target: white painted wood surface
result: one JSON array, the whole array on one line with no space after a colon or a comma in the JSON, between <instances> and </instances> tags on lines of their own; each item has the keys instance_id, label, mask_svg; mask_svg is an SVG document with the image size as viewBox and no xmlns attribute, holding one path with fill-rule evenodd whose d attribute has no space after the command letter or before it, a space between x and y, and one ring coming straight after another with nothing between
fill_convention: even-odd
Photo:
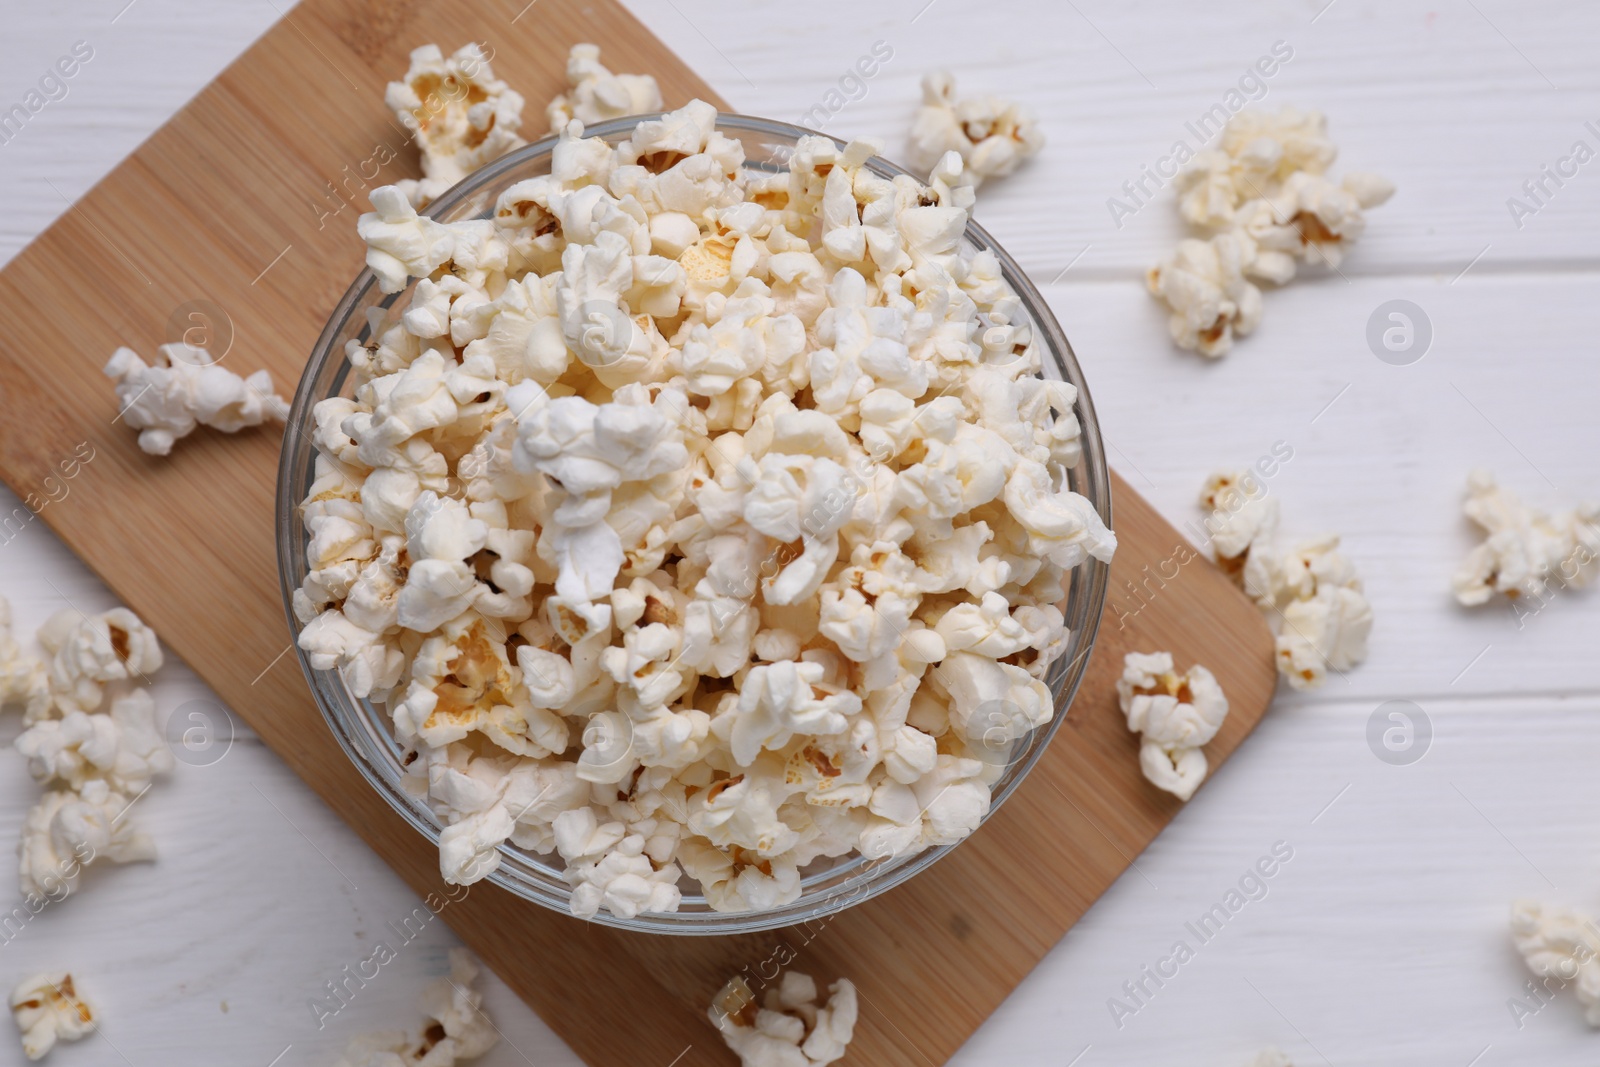
<instances>
[{"instance_id":1,"label":"white painted wood surface","mask_svg":"<svg viewBox=\"0 0 1600 1067\"><path fill-rule=\"evenodd\" d=\"M1115 464L1176 523L1196 517L1192 496L1208 469L1249 463L1282 440L1295 456L1273 480L1290 536L1337 529L1362 568L1378 617L1370 662L1313 696L1286 693L1254 737L959 1055L959 1064L1236 1064L1273 1042L1302 1064L1592 1064L1594 1043L1569 992L1518 1028L1506 1004L1527 978L1505 935L1506 904L1523 894L1600 911L1600 785L1592 754L1600 736L1600 591L1564 593L1521 629L1504 606L1463 612L1448 599L1448 574L1474 538L1457 511L1467 469L1480 464L1547 506L1600 494L1595 327L1600 238L1600 161L1586 165L1518 228L1505 201L1600 124L1600 12L1579 2L1312 0L1228 4L813 0L799 26L787 7L736 0L630 0L639 16L744 111L798 120L880 39L895 56L825 127L843 135L878 135L895 154L927 68L950 66L964 89L1017 95L1038 110L1051 141L1039 162L984 191L979 216L1045 287L1086 368ZM320 1032L306 999L416 904L411 894L254 739L244 732L219 764L180 769L134 811L163 850L157 865L93 869L82 894L49 909L0 948L0 987L38 969L70 967L104 1010L104 1039L54 1052L56 1063L324 1065L359 1031L412 1024L418 991L443 968L449 932L432 928ZM1344 167L1378 170L1401 187L1340 273L1315 272L1268 298L1264 326L1218 364L1172 350L1139 274L1181 232L1168 190L1116 229L1105 205L1278 40L1295 53L1269 81L1263 104L1313 106L1329 113ZM275 3L87 0L74 5L12 5L0 43L0 110L19 100L75 41L89 41L95 56L0 154L0 260L11 257L280 15ZM112 602L88 571L37 524L0 549L0 584L24 633L67 602L91 610ZM1118 1030L1106 1006L1278 840L1295 856L1244 910ZM1431 352L1408 368L1379 363L1364 341L1368 315L1393 297L1421 304L1436 330ZM1381 701L1413 699L1431 716L1435 738L1421 763L1390 767L1368 751L1365 725ZM492 1066L578 1062L531 1013L492 980L489 1007L508 1040L485 1061ZM0 840L14 840L35 792L14 752L0 754ZM155 682L163 709L207 694L177 662ZM0 887L11 884L14 860L0 848ZM0 1038L0 1063L21 1062L16 1046Z\"/></svg>"}]
</instances>

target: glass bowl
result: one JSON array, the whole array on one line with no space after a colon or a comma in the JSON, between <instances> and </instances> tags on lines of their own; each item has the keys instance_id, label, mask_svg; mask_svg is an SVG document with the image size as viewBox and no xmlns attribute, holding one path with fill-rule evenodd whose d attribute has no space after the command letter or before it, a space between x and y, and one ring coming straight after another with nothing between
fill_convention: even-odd
<instances>
[{"instance_id":1,"label":"glass bowl","mask_svg":"<svg viewBox=\"0 0 1600 1067\"><path fill-rule=\"evenodd\" d=\"M290 627L297 640L301 628L289 604L306 574L305 552L308 540L299 507L313 478L312 408L320 399L351 392L345 342L369 338L374 317L384 329L410 301L410 289L389 296L380 292L371 270L363 270L343 296L322 333L299 384L285 434L277 490L277 543L281 585ZM680 911L623 919L602 910L592 921L619 928L666 934L725 934L777 928L822 917L884 892L928 868L957 845L945 845L889 860L871 862L856 854L819 861L804 870L799 899L781 908L734 913L712 911L693 882L686 879ZM404 747L396 741L386 709L351 695L339 672L313 669L296 642L300 664L331 731L365 778L415 829L437 847L442 827L423 798L402 784ZM1109 527L1112 514L1107 469L1094 410L1080 368L1060 327L1023 271L981 227L969 222L965 237L975 249L992 251L1002 266L1005 280L1021 300L1041 347L1045 376L1068 381L1078 388L1078 417L1082 426L1082 460L1069 474L1070 488L1088 498ZM1108 583L1108 566L1092 559L1073 571L1062 611L1071 634L1067 650L1053 663L1046 681L1056 701L1052 722L1013 742L1005 771L994 787L990 817L1018 787L1060 727L1080 683L1101 616ZM497 196L515 182L549 172L554 139L546 139L512 152L481 169L434 202L426 213L445 222L492 216ZM567 914L571 891L552 859L508 844L501 846L501 863L487 880L535 903ZM749 169L765 172L785 169L798 139L816 132L761 118L722 114L716 123L720 133L743 142ZM617 144L648 114L597 125L585 133ZM908 172L875 157L867 165L883 177Z\"/></svg>"}]
</instances>

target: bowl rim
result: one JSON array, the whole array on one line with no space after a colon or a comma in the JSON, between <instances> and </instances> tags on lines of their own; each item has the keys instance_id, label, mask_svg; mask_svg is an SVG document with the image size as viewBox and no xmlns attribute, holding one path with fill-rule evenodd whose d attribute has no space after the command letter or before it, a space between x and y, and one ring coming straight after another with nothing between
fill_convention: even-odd
<instances>
[{"instance_id":1,"label":"bowl rim","mask_svg":"<svg viewBox=\"0 0 1600 1067\"><path fill-rule=\"evenodd\" d=\"M319 712L345 754L366 780L402 818L437 849L442 828L421 799L407 796L384 776L350 736L321 685L331 676L343 685L339 670L320 671L312 667L298 640L302 628L293 610L296 555L304 556L304 543L292 537L301 501L293 493L296 473L315 461L316 449L309 439L310 414L320 399L312 389L329 359L345 359L336 344L377 282L372 269L365 266L337 302L316 341L300 377L285 428L277 478L275 525L280 591L294 651ZM829 917L858 902L878 896L927 869L968 838L881 863L890 869L876 875L877 862L856 856L862 869L820 900L799 899L784 908L744 912L647 913L633 919L620 918L603 909L587 921L630 931L675 935L723 935L778 929ZM1084 480L1078 487L1108 528L1114 529L1110 478L1095 408L1077 357L1047 302L1019 263L970 215L963 239L995 255L1005 281L1023 304L1061 376L1076 387L1082 457L1072 476ZM1083 619L1072 633L1072 662L1063 657L1050 667L1055 712L1052 721L1025 736L1043 735L1020 763L1006 767L1011 779L992 791L990 808L973 834L979 833L1030 774L1065 721L1085 677L1087 662L1096 644L1109 586L1110 565L1091 557L1075 568L1064 601L1070 603L1076 583L1083 581ZM553 134L518 148L477 169L419 213L431 218L441 217L507 174L551 152L560 138ZM825 137L843 149L847 142L833 135L776 120L718 110L715 129L773 137L781 150L806 137ZM502 863L482 880L571 919L567 909L528 890ZM584 129L583 136L611 139L666 113L659 111L607 121ZM887 179L902 174L921 180L911 171L875 153L864 166ZM387 307L410 292L412 279L404 290L378 298L374 306ZM346 360L333 379L335 394L352 369ZM756 163L749 168L777 173L779 166Z\"/></svg>"}]
</instances>

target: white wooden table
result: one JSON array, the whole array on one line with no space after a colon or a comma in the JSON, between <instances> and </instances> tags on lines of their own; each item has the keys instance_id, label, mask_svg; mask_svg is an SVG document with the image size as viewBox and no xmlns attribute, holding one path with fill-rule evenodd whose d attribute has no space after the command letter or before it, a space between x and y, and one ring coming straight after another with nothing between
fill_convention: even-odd
<instances>
[{"instance_id":1,"label":"white wooden table","mask_svg":"<svg viewBox=\"0 0 1600 1067\"><path fill-rule=\"evenodd\" d=\"M1465 612L1448 597L1448 574L1475 539L1457 510L1468 468L1480 464L1545 506L1599 494L1600 162L1590 162L1517 226L1506 200L1600 127L1600 10L1579 2L1308 0L1206 4L812 0L795 26L786 7L735 0L631 0L639 16L742 110L798 120L879 40L894 56L825 126L832 133L879 136L897 152L926 69L948 65L966 89L1016 95L1037 109L1051 142L1033 166L984 190L978 215L1042 284L1086 368L1115 465L1176 523L1196 516L1193 494L1209 469L1248 464L1282 440L1295 456L1272 481L1290 535L1337 530L1360 565L1378 617L1370 662L1311 697L1285 692L1255 736L974 1038L958 1064L1237 1064L1274 1042L1301 1064L1593 1064L1595 1042L1569 992L1519 1027L1507 1005L1528 978L1506 937L1507 903L1524 895L1600 911L1600 591L1564 593L1520 629L1505 605ZM85 890L0 945L0 987L38 969L70 967L104 1010L104 1040L57 1050L55 1063L327 1065L355 1032L414 1023L416 997L454 940L441 926L408 947L322 1031L306 1001L417 904L410 892L258 742L244 732L220 764L180 769L142 802L137 816L161 844L158 864L93 870ZM1261 101L1324 109L1348 167L1380 171L1400 186L1341 273L1315 272L1268 298L1264 325L1218 364L1173 350L1140 275L1181 232L1169 189L1116 228L1106 205L1279 40L1293 50ZM86 0L72 5L12 4L0 42L0 111L13 104L79 39L95 56L0 154L0 261L16 253L280 15L273 1L221 5L189 0ZM0 549L0 584L24 633L64 603L109 607L113 599L38 523ZM1251 903L1118 1028L1106 1004L1169 948L1277 840L1295 851L1262 900ZM1417 302L1433 324L1432 350L1409 367L1380 363L1364 340L1369 315L1391 298ZM507 1038L488 1065L577 1063L536 1017L491 979L488 1005ZM1427 757L1407 767L1380 762L1366 744L1368 717L1387 699L1416 701L1434 728ZM13 841L36 790L12 751L0 752L0 840ZM207 695L183 664L172 663L155 684L163 708ZM1 849L0 886L12 885L14 861ZM1 1038L0 1063L21 1062L15 1043Z\"/></svg>"}]
</instances>

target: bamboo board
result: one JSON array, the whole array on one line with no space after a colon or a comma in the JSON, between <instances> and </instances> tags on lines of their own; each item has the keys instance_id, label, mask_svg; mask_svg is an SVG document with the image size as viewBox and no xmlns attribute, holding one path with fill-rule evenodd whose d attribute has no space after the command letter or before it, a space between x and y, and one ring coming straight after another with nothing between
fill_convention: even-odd
<instances>
[{"instance_id":1,"label":"bamboo board","mask_svg":"<svg viewBox=\"0 0 1600 1067\"><path fill-rule=\"evenodd\" d=\"M0 361L0 476L421 894L441 890L434 851L370 790L328 734L291 653L277 586L273 518L277 433L198 434L162 460L139 453L99 367L119 343L150 351L194 329L239 372L267 367L281 387L293 386L335 301L362 265L353 224L371 186L417 174L405 134L382 106L383 88L416 43L480 41L493 51L495 69L529 99L529 135L543 125L538 105L559 90L567 47L579 40L602 40L613 68L655 73L669 106L715 94L613 0L509 0L469 5L422 1L305 0L0 274L0 315L11 327ZM1261 718L1275 686L1270 636L1259 614L1206 562L1187 563L1141 608L1123 584L1166 566L1187 543L1120 479L1113 478L1120 549L1112 573L1113 601L1081 691L1053 745L1015 796L975 837L911 883L813 926L725 939L629 935L548 912L486 885L442 912L447 922L589 1063L731 1064L704 1014L711 995L733 972L764 973L784 959L822 979L851 976L864 1000L851 1062L894 1065L944 1062L1167 823L1180 805L1139 778L1136 739L1123 728L1112 691L1124 651L1165 649L1213 668L1234 708L1207 756L1219 765Z\"/></svg>"}]
</instances>

